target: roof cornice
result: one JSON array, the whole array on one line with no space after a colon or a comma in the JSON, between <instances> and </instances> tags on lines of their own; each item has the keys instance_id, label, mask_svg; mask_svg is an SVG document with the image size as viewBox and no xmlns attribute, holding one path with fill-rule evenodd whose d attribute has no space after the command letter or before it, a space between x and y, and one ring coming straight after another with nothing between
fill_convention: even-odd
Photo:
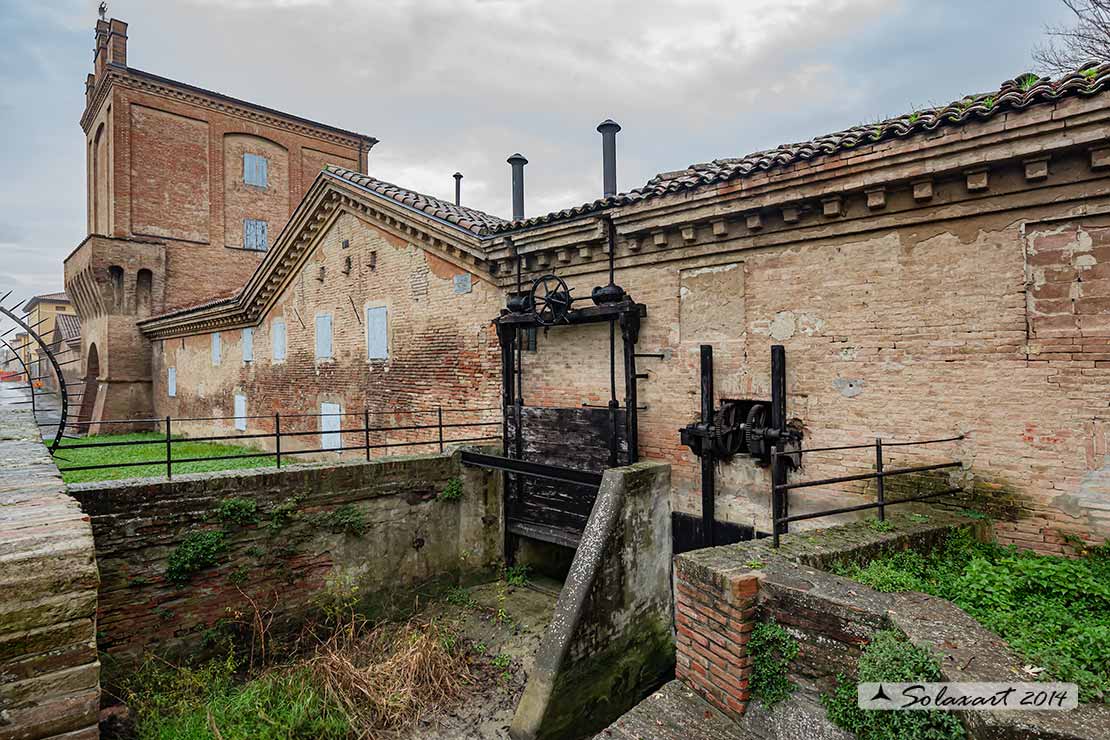
<instances>
[{"instance_id":1,"label":"roof cornice","mask_svg":"<svg viewBox=\"0 0 1110 740\"><path fill-rule=\"evenodd\" d=\"M379 140L375 138L307 119L212 91L131 68L109 63L97 84L91 100L81 118L82 129L88 133L95 118L114 85L185 102L219 112L342 146L370 150Z\"/></svg>"}]
</instances>

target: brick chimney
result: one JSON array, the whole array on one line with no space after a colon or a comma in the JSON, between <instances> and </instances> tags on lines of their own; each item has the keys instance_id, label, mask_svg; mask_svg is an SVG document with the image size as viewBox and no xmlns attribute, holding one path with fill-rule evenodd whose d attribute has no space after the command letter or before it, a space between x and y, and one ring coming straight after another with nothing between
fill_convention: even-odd
<instances>
[{"instance_id":1,"label":"brick chimney","mask_svg":"<svg viewBox=\"0 0 1110 740\"><path fill-rule=\"evenodd\" d=\"M103 73L105 65L107 61L108 49L109 23L103 19L99 19L96 25L96 43L94 55L94 71L96 79L100 79Z\"/></svg>"},{"instance_id":2,"label":"brick chimney","mask_svg":"<svg viewBox=\"0 0 1110 740\"><path fill-rule=\"evenodd\" d=\"M116 19L110 19L109 24L108 47L108 57L107 61L112 64L127 67L127 23Z\"/></svg>"}]
</instances>

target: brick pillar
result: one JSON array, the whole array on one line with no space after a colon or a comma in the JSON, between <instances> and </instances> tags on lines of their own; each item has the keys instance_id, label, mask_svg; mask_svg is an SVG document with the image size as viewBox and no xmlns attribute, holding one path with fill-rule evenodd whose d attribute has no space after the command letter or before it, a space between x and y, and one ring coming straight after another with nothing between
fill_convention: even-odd
<instances>
[{"instance_id":1,"label":"brick pillar","mask_svg":"<svg viewBox=\"0 0 1110 740\"><path fill-rule=\"evenodd\" d=\"M675 615L677 636L676 675L683 683L730 717L737 720L745 713L750 696L751 661L747 646L755 621L755 606L760 577L752 572L723 576L698 567L679 558L676 562L676 608Z\"/></svg>"}]
</instances>

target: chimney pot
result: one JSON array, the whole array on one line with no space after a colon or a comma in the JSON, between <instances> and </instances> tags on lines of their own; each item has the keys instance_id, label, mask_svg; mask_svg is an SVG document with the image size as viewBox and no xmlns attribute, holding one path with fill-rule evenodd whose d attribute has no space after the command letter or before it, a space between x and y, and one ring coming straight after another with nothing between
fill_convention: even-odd
<instances>
[{"instance_id":1,"label":"chimney pot","mask_svg":"<svg viewBox=\"0 0 1110 740\"><path fill-rule=\"evenodd\" d=\"M512 168L512 204L513 220L515 221L524 219L524 166L529 162L521 153L516 153L507 159Z\"/></svg>"},{"instance_id":2,"label":"chimney pot","mask_svg":"<svg viewBox=\"0 0 1110 740\"><path fill-rule=\"evenodd\" d=\"M597 130L602 134L603 146L603 197L610 197L615 196L617 191L616 178L616 135L621 129L620 125L611 119L607 119L597 126Z\"/></svg>"}]
</instances>

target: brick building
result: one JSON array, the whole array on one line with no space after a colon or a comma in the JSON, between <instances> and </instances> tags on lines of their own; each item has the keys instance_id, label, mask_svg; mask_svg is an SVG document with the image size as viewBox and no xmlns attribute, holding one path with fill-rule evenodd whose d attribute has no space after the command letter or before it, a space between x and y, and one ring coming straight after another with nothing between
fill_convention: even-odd
<instances>
[{"instance_id":1,"label":"brick building","mask_svg":"<svg viewBox=\"0 0 1110 740\"><path fill-rule=\"evenodd\" d=\"M1110 529L1110 187L1110 98L1101 92L1110 80L1110 67L1102 65L1053 81L1028 77L1006 82L996 92L740 158L724 159L657 176L640 189L549 215L509 222L390 185L341 167L320 173L270 253L236 296L143 320L142 331L152 342L157 414L223 416L322 411L325 404L380 411L489 404L499 393L497 338L490 324L512 291L518 253L526 280L554 271L582 295L607 282L607 224L615 227L615 278L646 310L637 346L646 354L638 389L640 455L673 463L673 501L677 511L700 511L699 463L679 441L678 429L698 416L699 345L715 346L717 398L760 399L770 396L770 345L786 346L788 411L810 447L964 435L946 448L898 448L890 466L958 459L974 503L1000 513L999 536L1043 551L1062 551L1067 534L1100 541ZM608 329L601 325L543 330L523 358L527 404L572 409L608 401ZM768 469L740 455L718 469L717 517L759 530L769 530ZM868 471L867 455L806 455L795 481ZM847 485L792 495L792 514L874 496L872 492ZM240 427L266 429L269 421L244 419Z\"/></svg>"},{"instance_id":2,"label":"brick building","mask_svg":"<svg viewBox=\"0 0 1110 740\"><path fill-rule=\"evenodd\" d=\"M251 276L323 165L334 164L365 172L368 153L377 140L128 67L126 22L103 19L97 22L94 70L86 79L86 107L80 122L87 138L88 236L65 260L65 282L84 324L83 344L88 391L81 414L88 419L149 417L151 411L150 346L136 327L137 319L233 293Z\"/></svg>"},{"instance_id":3,"label":"brick building","mask_svg":"<svg viewBox=\"0 0 1110 740\"><path fill-rule=\"evenodd\" d=\"M75 308L65 291L34 296L23 305L21 310L27 315L26 322L55 354L60 354L65 348L62 343L63 336L59 334L56 324L59 318L65 316L76 317ZM33 377L39 379L43 385L57 388L57 380L43 351L38 344L32 341L26 350L26 358Z\"/></svg>"}]
</instances>

